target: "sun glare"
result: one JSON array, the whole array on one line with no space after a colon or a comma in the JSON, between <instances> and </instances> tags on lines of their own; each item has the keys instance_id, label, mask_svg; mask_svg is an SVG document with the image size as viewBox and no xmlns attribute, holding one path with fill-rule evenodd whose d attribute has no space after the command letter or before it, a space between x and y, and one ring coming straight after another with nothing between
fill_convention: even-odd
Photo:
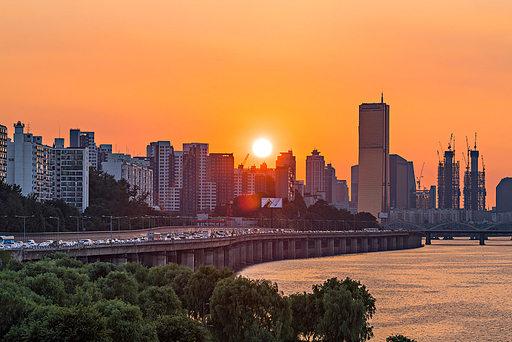
<instances>
[{"instance_id":1,"label":"sun glare","mask_svg":"<svg viewBox=\"0 0 512 342\"><path fill-rule=\"evenodd\" d=\"M256 141L255 141L253 145L253 151L257 157L265 157L269 156L272 151L272 146L271 144L268 140L264 139L260 139Z\"/></svg>"}]
</instances>

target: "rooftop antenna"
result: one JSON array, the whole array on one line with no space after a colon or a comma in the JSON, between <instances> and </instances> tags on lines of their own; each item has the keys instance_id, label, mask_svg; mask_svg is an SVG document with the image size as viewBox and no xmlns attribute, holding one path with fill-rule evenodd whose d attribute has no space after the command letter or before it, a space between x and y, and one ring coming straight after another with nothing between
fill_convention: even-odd
<instances>
[{"instance_id":1,"label":"rooftop antenna","mask_svg":"<svg viewBox=\"0 0 512 342\"><path fill-rule=\"evenodd\" d=\"M381 103L385 103L383 101L383 91L381 94Z\"/></svg>"},{"instance_id":2,"label":"rooftop antenna","mask_svg":"<svg viewBox=\"0 0 512 342\"><path fill-rule=\"evenodd\" d=\"M476 145L477 137L477 132L475 132L475 141L474 148L476 151L477 147L477 143Z\"/></svg>"}]
</instances>

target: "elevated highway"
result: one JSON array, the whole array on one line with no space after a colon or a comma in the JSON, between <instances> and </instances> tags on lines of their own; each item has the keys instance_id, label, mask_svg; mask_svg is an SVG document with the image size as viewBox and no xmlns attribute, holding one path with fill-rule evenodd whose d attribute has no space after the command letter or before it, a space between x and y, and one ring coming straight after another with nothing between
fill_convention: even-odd
<instances>
[{"instance_id":1,"label":"elevated highway","mask_svg":"<svg viewBox=\"0 0 512 342\"><path fill-rule=\"evenodd\" d=\"M65 247L42 249L25 249L15 250L12 255L18 261L40 260L46 255L59 251L67 253L71 257L86 263L99 261L110 262L117 264L129 262L139 262L148 267L167 264L171 262L188 266L195 270L200 264L211 265L220 268L225 266L235 270L239 270L247 266L259 263L278 260L330 256L344 254L397 250L422 247L422 234L418 232L402 231L356 232L341 232L283 232L244 234L230 237L181 240L161 240L138 243L125 243L121 244Z\"/></svg>"}]
</instances>

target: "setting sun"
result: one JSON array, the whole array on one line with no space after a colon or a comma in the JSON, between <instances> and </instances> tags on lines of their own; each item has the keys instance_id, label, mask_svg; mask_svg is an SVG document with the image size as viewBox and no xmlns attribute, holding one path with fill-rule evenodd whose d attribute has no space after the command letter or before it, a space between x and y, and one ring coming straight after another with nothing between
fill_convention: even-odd
<instances>
[{"instance_id":1,"label":"setting sun","mask_svg":"<svg viewBox=\"0 0 512 342\"><path fill-rule=\"evenodd\" d=\"M270 142L268 140L264 139L260 139L256 141L255 141L253 145L253 152L254 152L256 156L261 157L261 158L269 156L272 151L272 146Z\"/></svg>"}]
</instances>

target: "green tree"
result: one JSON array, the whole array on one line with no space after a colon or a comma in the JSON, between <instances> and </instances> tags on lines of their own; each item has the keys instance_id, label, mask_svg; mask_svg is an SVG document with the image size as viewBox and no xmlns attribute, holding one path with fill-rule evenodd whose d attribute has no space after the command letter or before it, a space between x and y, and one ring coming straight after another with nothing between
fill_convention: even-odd
<instances>
[{"instance_id":1,"label":"green tree","mask_svg":"<svg viewBox=\"0 0 512 342\"><path fill-rule=\"evenodd\" d=\"M39 306L23 321L21 325L13 326L3 339L6 341L62 341L67 342L106 341L111 341L108 335L104 319L95 308L82 306L62 307L51 305L53 306Z\"/></svg>"},{"instance_id":2,"label":"green tree","mask_svg":"<svg viewBox=\"0 0 512 342\"><path fill-rule=\"evenodd\" d=\"M316 333L320 336L322 341L341 341L354 342L365 341L369 339L373 336L373 329L369 322L375 312L375 300L362 284L349 278L340 281L336 278L331 278L322 285L313 285L313 298L317 320L317 324Z\"/></svg>"},{"instance_id":3,"label":"green tree","mask_svg":"<svg viewBox=\"0 0 512 342\"><path fill-rule=\"evenodd\" d=\"M25 278L23 284L37 294L51 300L53 304L60 305L62 306L66 304L68 297L65 290L65 285L63 281L59 279L57 275L53 273L44 273L36 275L35 277L29 277Z\"/></svg>"},{"instance_id":4,"label":"green tree","mask_svg":"<svg viewBox=\"0 0 512 342\"><path fill-rule=\"evenodd\" d=\"M117 266L111 263L101 262L96 262L87 266L90 267L89 272L88 270L88 275L91 281L95 281L99 279L101 277L105 277L111 272L117 270Z\"/></svg>"},{"instance_id":5,"label":"green tree","mask_svg":"<svg viewBox=\"0 0 512 342\"><path fill-rule=\"evenodd\" d=\"M294 336L304 338L308 341L314 340L317 334L317 330L318 318L316 314L315 303L313 294L304 292L303 294L294 294L289 296L290 303L292 311L292 319L291 326L294 332Z\"/></svg>"},{"instance_id":6,"label":"green tree","mask_svg":"<svg viewBox=\"0 0 512 342\"><path fill-rule=\"evenodd\" d=\"M105 319L107 329L108 328L110 337L114 342L135 341L156 341L157 339L156 331L154 326L143 320L142 313L138 307L118 300L109 300L111 301L99 302L94 306L101 314Z\"/></svg>"},{"instance_id":7,"label":"green tree","mask_svg":"<svg viewBox=\"0 0 512 342\"><path fill-rule=\"evenodd\" d=\"M188 317L181 315L176 316L162 315L157 317L155 323L159 342L200 342L205 340L206 331L198 322Z\"/></svg>"},{"instance_id":8,"label":"green tree","mask_svg":"<svg viewBox=\"0 0 512 342\"><path fill-rule=\"evenodd\" d=\"M186 300L187 308L192 317L197 318L201 317L203 313L203 306L205 310L205 314L209 314L209 306L203 304L208 303L218 281L225 278L234 276L234 272L231 270L225 267L219 270L212 266L201 265L190 277L184 291Z\"/></svg>"},{"instance_id":9,"label":"green tree","mask_svg":"<svg viewBox=\"0 0 512 342\"><path fill-rule=\"evenodd\" d=\"M105 277L98 279L97 284L102 294L103 298L108 300L115 299L119 299L125 302L132 303L136 303L136 301L138 290L138 284L132 275L128 273L124 272L116 271L111 272Z\"/></svg>"},{"instance_id":10,"label":"green tree","mask_svg":"<svg viewBox=\"0 0 512 342\"><path fill-rule=\"evenodd\" d=\"M156 266L151 268L148 273L147 278L147 284L151 286L168 286L172 287L175 292L178 296L182 303L185 303L186 301L184 294L184 289L188 283L188 281L193 272L189 267L183 265L179 265L172 263L170 263L164 266Z\"/></svg>"},{"instance_id":11,"label":"green tree","mask_svg":"<svg viewBox=\"0 0 512 342\"><path fill-rule=\"evenodd\" d=\"M36 304L30 297L30 290L19 285L12 281L0 280L0 307L2 308L0 311L0 339L9 331L10 327L18 324L30 314L35 309Z\"/></svg>"},{"instance_id":12,"label":"green tree","mask_svg":"<svg viewBox=\"0 0 512 342\"><path fill-rule=\"evenodd\" d=\"M138 305L145 317L155 318L159 315L177 315L183 313L181 302L173 290L170 286L163 286L159 287L155 286L150 286L138 294L138 300L137 298Z\"/></svg>"},{"instance_id":13,"label":"green tree","mask_svg":"<svg viewBox=\"0 0 512 342\"><path fill-rule=\"evenodd\" d=\"M397 334L399 335L394 335L387 337L386 342L416 342L415 340L407 338L407 337Z\"/></svg>"},{"instance_id":14,"label":"green tree","mask_svg":"<svg viewBox=\"0 0 512 342\"><path fill-rule=\"evenodd\" d=\"M289 303L278 290L277 284L264 280L252 280L240 276L226 278L219 281L212 295L210 302L211 309L212 329L214 336L221 341L245 341L248 332L259 332L260 328L268 331L276 340L281 341L292 336L292 331L290 327L291 319L291 311Z\"/></svg>"}]
</instances>

